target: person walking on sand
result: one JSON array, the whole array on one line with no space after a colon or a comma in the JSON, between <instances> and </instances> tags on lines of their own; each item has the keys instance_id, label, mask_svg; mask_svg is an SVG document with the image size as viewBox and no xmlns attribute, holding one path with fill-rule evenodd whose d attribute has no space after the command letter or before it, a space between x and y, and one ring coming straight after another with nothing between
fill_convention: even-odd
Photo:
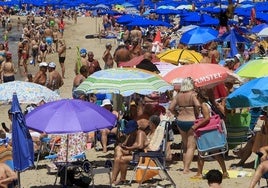
<instances>
[{"instance_id":1,"label":"person walking on sand","mask_svg":"<svg viewBox=\"0 0 268 188\"><path fill-rule=\"evenodd\" d=\"M45 62L41 62L39 65L39 70L35 75L33 79L33 82L41 85L46 86L47 82L47 73L46 75L48 64Z\"/></svg>"},{"instance_id":2,"label":"person walking on sand","mask_svg":"<svg viewBox=\"0 0 268 188\"><path fill-rule=\"evenodd\" d=\"M183 173L187 175L190 171L190 166L193 159L195 150L196 148L196 143L193 130L192 127L193 126L197 116L198 116L200 107L201 105L198 99L197 98L197 94L194 89L195 89L194 82L191 78L186 78L182 80L180 91L173 99L170 104L169 109L171 113L175 116L177 125L182 138L183 146Z\"/></svg>"},{"instance_id":3,"label":"person walking on sand","mask_svg":"<svg viewBox=\"0 0 268 188\"><path fill-rule=\"evenodd\" d=\"M60 66L61 66L62 76L63 80L65 77L65 66L64 64L66 56L66 46L65 41L64 39L60 39L59 41L58 54Z\"/></svg>"},{"instance_id":4,"label":"person walking on sand","mask_svg":"<svg viewBox=\"0 0 268 188\"><path fill-rule=\"evenodd\" d=\"M54 62L50 62L48 65L48 69L49 73L48 78L48 83L47 87L52 90L56 92L58 95L59 93L59 89L64 83L62 78L59 72L55 70L56 68L56 64Z\"/></svg>"},{"instance_id":5,"label":"person walking on sand","mask_svg":"<svg viewBox=\"0 0 268 188\"><path fill-rule=\"evenodd\" d=\"M105 63L104 68L105 69L113 68L114 62L113 63L113 58L111 54L111 51L112 47L111 43L107 43L106 45L106 49L102 57L102 58L104 62Z\"/></svg>"},{"instance_id":6,"label":"person walking on sand","mask_svg":"<svg viewBox=\"0 0 268 188\"><path fill-rule=\"evenodd\" d=\"M12 56L11 52L6 52L6 60L2 63L0 71L1 75L1 79L0 80L4 81L3 82L3 83L10 82L15 80L15 74L16 72L14 64L12 61Z\"/></svg>"}]
</instances>

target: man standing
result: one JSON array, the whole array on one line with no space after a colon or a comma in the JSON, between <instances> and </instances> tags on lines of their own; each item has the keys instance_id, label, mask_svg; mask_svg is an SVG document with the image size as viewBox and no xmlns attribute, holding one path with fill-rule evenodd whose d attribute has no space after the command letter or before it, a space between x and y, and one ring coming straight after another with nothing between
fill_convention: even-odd
<instances>
[{"instance_id":1,"label":"man standing","mask_svg":"<svg viewBox=\"0 0 268 188\"><path fill-rule=\"evenodd\" d=\"M34 77L33 82L44 86L47 84L47 73L46 75L48 64L46 62L42 62L39 64L39 68L40 68L38 72L36 73Z\"/></svg>"},{"instance_id":2,"label":"man standing","mask_svg":"<svg viewBox=\"0 0 268 188\"><path fill-rule=\"evenodd\" d=\"M89 69L89 75L90 75L97 71L101 70L101 68L99 62L95 59L94 58L94 54L91 50L90 52L89 50L88 55L87 65Z\"/></svg>"},{"instance_id":3,"label":"man standing","mask_svg":"<svg viewBox=\"0 0 268 188\"><path fill-rule=\"evenodd\" d=\"M65 78L65 66L64 64L66 56L66 46L65 41L64 39L60 39L59 42L58 52L60 67L61 65L62 74L62 78Z\"/></svg>"},{"instance_id":4,"label":"man standing","mask_svg":"<svg viewBox=\"0 0 268 188\"><path fill-rule=\"evenodd\" d=\"M111 56L111 51L112 47L111 43L107 43L106 45L106 49L102 57L102 58L104 62L105 63L104 68L105 69L113 68L113 63L114 65L112 54Z\"/></svg>"},{"instance_id":5,"label":"man standing","mask_svg":"<svg viewBox=\"0 0 268 188\"><path fill-rule=\"evenodd\" d=\"M49 80L48 78L48 83L47 87L52 90L59 94L59 89L64 83L62 78L59 72L55 70L56 68L56 64L54 62L50 62L48 65L49 77L48 75Z\"/></svg>"}]
</instances>

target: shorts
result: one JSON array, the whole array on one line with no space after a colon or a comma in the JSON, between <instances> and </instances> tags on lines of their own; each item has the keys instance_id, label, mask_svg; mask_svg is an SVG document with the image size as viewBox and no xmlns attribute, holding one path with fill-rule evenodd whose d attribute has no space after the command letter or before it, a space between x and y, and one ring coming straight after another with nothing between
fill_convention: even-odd
<instances>
[{"instance_id":1,"label":"shorts","mask_svg":"<svg viewBox=\"0 0 268 188\"><path fill-rule=\"evenodd\" d=\"M176 122L178 126L178 128L185 132L188 132L194 124L194 121L182 121L176 120Z\"/></svg>"},{"instance_id":2,"label":"shorts","mask_svg":"<svg viewBox=\"0 0 268 188\"><path fill-rule=\"evenodd\" d=\"M38 49L32 49L32 56L35 57L38 55Z\"/></svg>"},{"instance_id":3,"label":"shorts","mask_svg":"<svg viewBox=\"0 0 268 188\"><path fill-rule=\"evenodd\" d=\"M59 63L64 63L65 61L65 57L59 57Z\"/></svg>"},{"instance_id":4,"label":"shorts","mask_svg":"<svg viewBox=\"0 0 268 188\"><path fill-rule=\"evenodd\" d=\"M48 45L52 45L53 40L52 37L46 37L46 42Z\"/></svg>"},{"instance_id":5,"label":"shorts","mask_svg":"<svg viewBox=\"0 0 268 188\"><path fill-rule=\"evenodd\" d=\"M15 76L13 75L11 76L3 76L3 83L14 81L15 81Z\"/></svg>"}]
</instances>

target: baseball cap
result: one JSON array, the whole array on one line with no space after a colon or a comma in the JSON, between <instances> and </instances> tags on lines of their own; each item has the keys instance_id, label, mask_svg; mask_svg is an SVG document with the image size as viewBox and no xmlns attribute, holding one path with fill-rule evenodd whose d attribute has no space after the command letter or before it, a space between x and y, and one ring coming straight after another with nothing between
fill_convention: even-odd
<instances>
[{"instance_id":1,"label":"baseball cap","mask_svg":"<svg viewBox=\"0 0 268 188\"><path fill-rule=\"evenodd\" d=\"M41 62L39 65L39 67L47 67L49 65L45 62Z\"/></svg>"},{"instance_id":2,"label":"baseball cap","mask_svg":"<svg viewBox=\"0 0 268 188\"><path fill-rule=\"evenodd\" d=\"M56 68L56 64L54 62L50 62L48 65L48 67L52 68Z\"/></svg>"}]
</instances>

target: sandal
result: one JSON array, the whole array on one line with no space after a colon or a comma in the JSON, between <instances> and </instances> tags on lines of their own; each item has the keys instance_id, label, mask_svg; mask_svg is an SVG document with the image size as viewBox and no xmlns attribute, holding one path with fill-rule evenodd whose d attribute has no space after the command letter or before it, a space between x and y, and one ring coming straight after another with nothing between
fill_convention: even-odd
<instances>
[{"instance_id":1,"label":"sandal","mask_svg":"<svg viewBox=\"0 0 268 188\"><path fill-rule=\"evenodd\" d=\"M203 179L203 176L202 175L195 175L189 178L195 180L199 180Z\"/></svg>"}]
</instances>

